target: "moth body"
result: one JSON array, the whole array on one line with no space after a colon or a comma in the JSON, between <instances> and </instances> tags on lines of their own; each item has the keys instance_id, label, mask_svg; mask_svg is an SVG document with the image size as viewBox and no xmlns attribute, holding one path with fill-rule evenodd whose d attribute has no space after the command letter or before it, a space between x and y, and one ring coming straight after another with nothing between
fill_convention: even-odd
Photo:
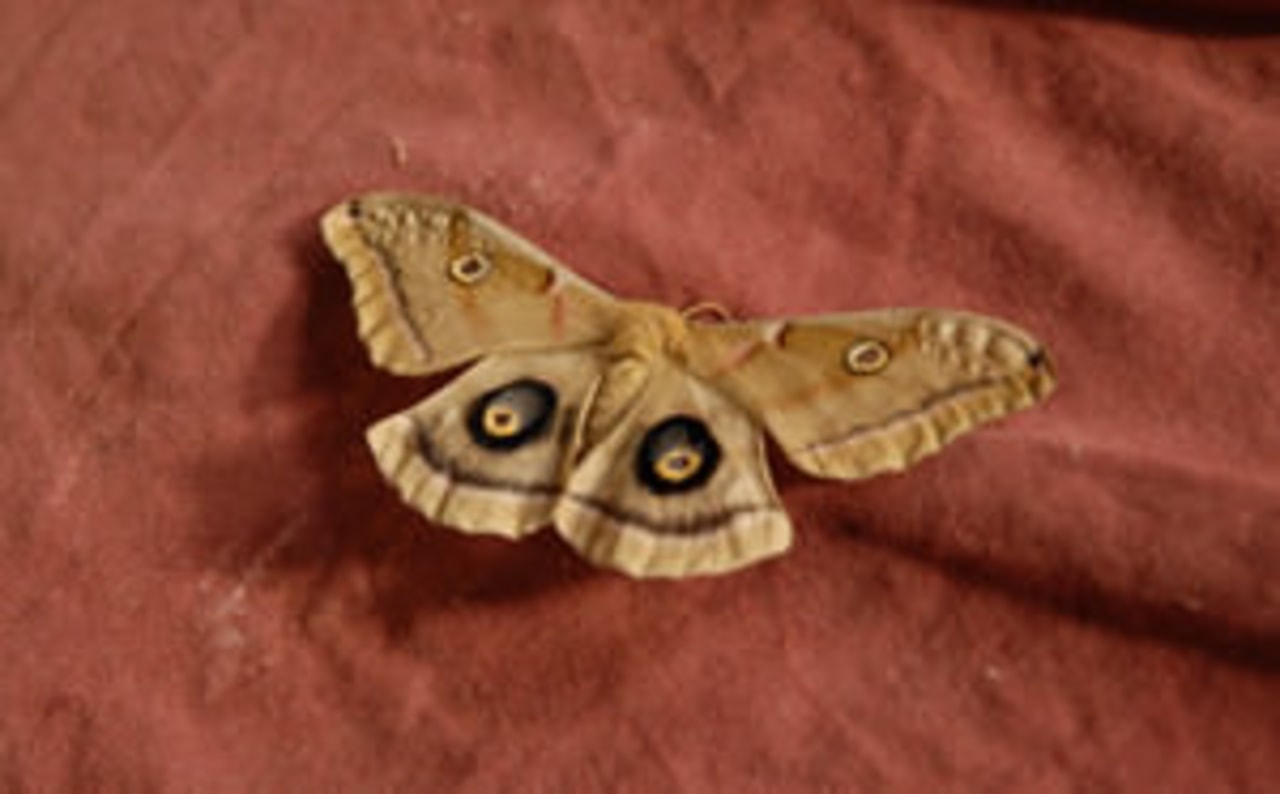
<instances>
[{"instance_id":1,"label":"moth body","mask_svg":"<svg viewBox=\"0 0 1280 794\"><path fill-rule=\"evenodd\" d=\"M375 364L401 375L426 375L471 363L464 373L421 403L371 426L367 437L379 468L406 501L432 520L461 531L517 538L551 524L586 559L633 576L677 577L730 571L780 553L791 544L792 528L773 485L764 452L766 432L795 466L815 476L852 480L907 467L982 423L1036 403L1051 392L1055 380L1050 359L1035 339L1007 323L973 314L933 309L895 309L777 320L705 323L658 304L619 300L573 273L535 246L481 213L437 198L372 193L334 207L322 219L323 235L351 279L359 329Z\"/></svg>"}]
</instances>

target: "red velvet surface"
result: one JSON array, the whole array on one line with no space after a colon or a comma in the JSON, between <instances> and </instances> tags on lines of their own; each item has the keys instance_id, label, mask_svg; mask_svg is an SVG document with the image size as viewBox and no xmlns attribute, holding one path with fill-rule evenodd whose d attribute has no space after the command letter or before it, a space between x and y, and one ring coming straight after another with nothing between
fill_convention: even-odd
<instances>
[{"instance_id":1,"label":"red velvet surface","mask_svg":"<svg viewBox=\"0 0 1280 794\"><path fill-rule=\"evenodd\" d=\"M0 549L0 788L10 791L1262 791L1280 779L1280 415L1280 309L1280 29L1268 3L1150 5L830 2L598 3L49 1L0 8L0 321L3 530ZM855 484L821 483L778 470L799 537L791 554L734 576L676 583L637 583L587 567L549 532L519 544L463 537L425 523L380 482L361 438L368 422L413 403L441 382L400 380L372 370L355 336L345 280L318 243L316 215L336 200L376 186L448 194L499 217L617 294L681 304L714 298L741 315L798 313L893 305L944 305L999 314L1036 332L1055 354L1062 386L1046 405L968 438L909 473Z\"/></svg>"}]
</instances>

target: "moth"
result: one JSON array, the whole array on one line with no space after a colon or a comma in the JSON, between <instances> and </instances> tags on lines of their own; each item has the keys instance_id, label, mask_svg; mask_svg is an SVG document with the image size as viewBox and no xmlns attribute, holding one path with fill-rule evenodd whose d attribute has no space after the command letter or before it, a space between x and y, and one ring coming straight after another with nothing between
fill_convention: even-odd
<instances>
[{"instance_id":1,"label":"moth","mask_svg":"<svg viewBox=\"0 0 1280 794\"><path fill-rule=\"evenodd\" d=\"M496 221L469 207L425 196L376 192L349 200L324 213L322 237L350 277L359 333L376 365L398 375L421 376L473 364L425 401L373 424L366 436L380 471L407 503L435 522L466 532L518 538L551 524L587 560L635 577L680 577L728 572L787 550L793 529L770 477L764 436L768 434L793 465L815 477L854 480L906 468L978 425L1043 400L1055 386L1053 367L1043 347L1024 331L993 318L935 309L892 309L786 319L734 321L611 296Z\"/></svg>"}]
</instances>

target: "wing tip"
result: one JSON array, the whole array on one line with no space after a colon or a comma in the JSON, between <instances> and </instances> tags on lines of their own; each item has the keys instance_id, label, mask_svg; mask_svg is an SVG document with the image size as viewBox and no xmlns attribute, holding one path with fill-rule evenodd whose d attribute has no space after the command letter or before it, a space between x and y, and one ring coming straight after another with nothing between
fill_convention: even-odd
<instances>
[{"instance_id":1,"label":"wing tip","mask_svg":"<svg viewBox=\"0 0 1280 794\"><path fill-rule=\"evenodd\" d=\"M362 233L359 221L369 197L357 197L334 206L322 215L320 222L322 236L329 250L345 271L352 290L351 303L357 317L358 332L375 366L399 375L418 375L430 373L436 365L436 357L420 329L406 317L406 309L397 298L391 275L379 252Z\"/></svg>"}]
</instances>

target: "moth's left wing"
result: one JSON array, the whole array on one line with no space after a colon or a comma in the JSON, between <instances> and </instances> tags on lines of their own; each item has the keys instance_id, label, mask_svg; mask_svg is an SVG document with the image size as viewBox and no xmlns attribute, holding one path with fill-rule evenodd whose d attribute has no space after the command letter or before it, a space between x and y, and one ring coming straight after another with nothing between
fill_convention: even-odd
<instances>
[{"instance_id":1,"label":"moth's left wing","mask_svg":"<svg viewBox=\"0 0 1280 794\"><path fill-rule=\"evenodd\" d=\"M852 479L905 468L980 424L1039 402L1052 391L1056 378L1044 347L1024 331L996 319L968 313L927 309L895 309L818 317L741 323L693 324L687 347L692 370L753 414L766 427L792 462L811 475Z\"/></svg>"},{"instance_id":2,"label":"moth's left wing","mask_svg":"<svg viewBox=\"0 0 1280 794\"><path fill-rule=\"evenodd\" d=\"M565 351L501 354L486 357L438 392L412 408L379 421L366 434L380 470L406 502L434 521L467 532L519 537L547 524L562 491L577 446L582 411L599 379L603 366L598 351L591 348Z\"/></svg>"},{"instance_id":3,"label":"moth's left wing","mask_svg":"<svg viewBox=\"0 0 1280 794\"><path fill-rule=\"evenodd\" d=\"M444 370L494 351L583 345L605 340L611 332L615 300L500 223L464 205L424 196L392 193L372 193L343 202L326 213L321 222L324 240L344 267L351 282L360 333L375 364L398 374L419 375Z\"/></svg>"},{"instance_id":4,"label":"moth's left wing","mask_svg":"<svg viewBox=\"0 0 1280 794\"><path fill-rule=\"evenodd\" d=\"M672 363L661 359L649 374L647 382L629 408L575 466L553 515L557 531L587 559L636 577L676 577L727 572L788 549L793 531L774 489L764 454L762 428L729 400Z\"/></svg>"}]
</instances>

